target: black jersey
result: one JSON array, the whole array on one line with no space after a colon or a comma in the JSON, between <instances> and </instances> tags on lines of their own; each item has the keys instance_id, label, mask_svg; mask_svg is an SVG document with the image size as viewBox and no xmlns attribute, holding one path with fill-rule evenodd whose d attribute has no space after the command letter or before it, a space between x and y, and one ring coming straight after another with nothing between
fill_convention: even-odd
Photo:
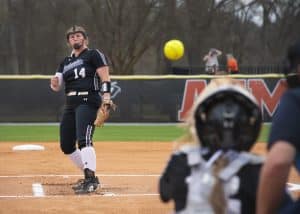
<instances>
[{"instance_id":1,"label":"black jersey","mask_svg":"<svg viewBox=\"0 0 300 214\"><path fill-rule=\"evenodd\" d=\"M67 93L71 91L100 91L100 79L97 74L96 69L103 66L108 66L107 59L103 53L96 49L90 49L86 48L88 49L83 50L78 57L75 57L73 53L70 57L66 57L60 65L57 71L58 73L62 73L63 79L65 83L65 92Z\"/></svg>"},{"instance_id":2,"label":"black jersey","mask_svg":"<svg viewBox=\"0 0 300 214\"><path fill-rule=\"evenodd\" d=\"M272 120L272 125L269 140L268 146L269 148L277 141L283 140L293 145L297 151L295 162L295 166L300 173L300 128L299 124L300 118L300 88L294 88L296 89L291 89L285 92L285 93L281 98L278 108Z\"/></svg>"},{"instance_id":3,"label":"black jersey","mask_svg":"<svg viewBox=\"0 0 300 214\"><path fill-rule=\"evenodd\" d=\"M269 150L277 141L284 141L290 143L296 150L296 154L294 162L295 167L299 174L300 170L300 128L299 124L300 118L300 88L293 88L295 89L290 89L285 92L281 98L278 108L273 117L268 146ZM300 213L300 198L295 203L289 202L282 202L285 206L282 213Z\"/></svg>"}]
</instances>

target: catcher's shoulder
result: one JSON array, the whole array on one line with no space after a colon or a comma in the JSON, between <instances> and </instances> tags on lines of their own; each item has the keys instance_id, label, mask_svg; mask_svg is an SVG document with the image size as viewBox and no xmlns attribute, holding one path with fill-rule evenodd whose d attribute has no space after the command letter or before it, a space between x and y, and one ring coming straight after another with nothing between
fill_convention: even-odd
<instances>
[{"instance_id":1,"label":"catcher's shoulder","mask_svg":"<svg viewBox=\"0 0 300 214\"><path fill-rule=\"evenodd\" d=\"M192 151L199 150L200 148L200 146L196 144L184 144L180 146L177 152L184 153L188 153Z\"/></svg>"},{"instance_id":2,"label":"catcher's shoulder","mask_svg":"<svg viewBox=\"0 0 300 214\"><path fill-rule=\"evenodd\" d=\"M171 157L174 161L179 160L188 160L190 156L195 156L195 155L200 157L200 152L201 150L199 145L189 144L185 144L181 146L174 152L173 153Z\"/></svg>"},{"instance_id":3,"label":"catcher's shoulder","mask_svg":"<svg viewBox=\"0 0 300 214\"><path fill-rule=\"evenodd\" d=\"M173 155L173 159L174 159L180 162L185 162L187 165L192 166L198 165L202 163L205 160L201 157L207 153L206 149L200 147L202 146L195 144L186 144L179 147L179 148Z\"/></svg>"}]
</instances>

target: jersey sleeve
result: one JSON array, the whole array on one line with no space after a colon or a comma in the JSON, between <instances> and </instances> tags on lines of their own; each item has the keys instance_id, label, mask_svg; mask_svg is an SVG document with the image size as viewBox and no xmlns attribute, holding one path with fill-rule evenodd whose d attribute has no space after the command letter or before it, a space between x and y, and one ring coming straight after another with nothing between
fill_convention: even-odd
<instances>
[{"instance_id":1,"label":"jersey sleeve","mask_svg":"<svg viewBox=\"0 0 300 214\"><path fill-rule=\"evenodd\" d=\"M64 66L64 62L65 61L61 62L56 71L56 73L61 73L62 75Z\"/></svg>"},{"instance_id":2,"label":"jersey sleeve","mask_svg":"<svg viewBox=\"0 0 300 214\"><path fill-rule=\"evenodd\" d=\"M300 140L300 128L299 124L300 118L300 89L293 89L286 92L282 97L279 104L277 111L276 111L272 121L272 125L268 145L269 149L276 141L282 140L290 143L299 148L299 144Z\"/></svg>"},{"instance_id":3,"label":"jersey sleeve","mask_svg":"<svg viewBox=\"0 0 300 214\"><path fill-rule=\"evenodd\" d=\"M93 65L97 68L105 66L108 66L108 60L106 56L101 52L97 49L94 49L93 51L91 60Z\"/></svg>"}]
</instances>

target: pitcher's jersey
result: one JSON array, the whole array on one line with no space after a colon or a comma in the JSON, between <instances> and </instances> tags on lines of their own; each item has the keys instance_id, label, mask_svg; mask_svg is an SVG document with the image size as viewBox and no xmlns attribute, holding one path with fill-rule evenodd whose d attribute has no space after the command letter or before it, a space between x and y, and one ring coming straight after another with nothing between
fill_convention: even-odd
<instances>
[{"instance_id":1,"label":"pitcher's jersey","mask_svg":"<svg viewBox=\"0 0 300 214\"><path fill-rule=\"evenodd\" d=\"M61 73L65 84L65 92L67 93L71 91L99 91L101 87L100 84L100 79L96 71L97 68L105 66L109 66L108 65L107 59L103 53L96 49L90 49L86 48L88 49L83 50L78 57L75 57L73 53L71 56L65 58L58 68L57 73Z\"/></svg>"}]
</instances>

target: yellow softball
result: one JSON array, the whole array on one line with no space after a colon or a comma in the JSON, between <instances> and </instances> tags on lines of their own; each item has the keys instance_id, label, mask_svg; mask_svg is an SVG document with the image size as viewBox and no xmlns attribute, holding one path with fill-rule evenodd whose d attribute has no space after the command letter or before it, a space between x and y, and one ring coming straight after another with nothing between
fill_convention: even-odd
<instances>
[{"instance_id":1,"label":"yellow softball","mask_svg":"<svg viewBox=\"0 0 300 214\"><path fill-rule=\"evenodd\" d=\"M169 40L169 41L165 43L164 48L164 53L165 57L169 59L174 61L180 59L184 54L184 45L180 40L172 39L174 40Z\"/></svg>"}]
</instances>

